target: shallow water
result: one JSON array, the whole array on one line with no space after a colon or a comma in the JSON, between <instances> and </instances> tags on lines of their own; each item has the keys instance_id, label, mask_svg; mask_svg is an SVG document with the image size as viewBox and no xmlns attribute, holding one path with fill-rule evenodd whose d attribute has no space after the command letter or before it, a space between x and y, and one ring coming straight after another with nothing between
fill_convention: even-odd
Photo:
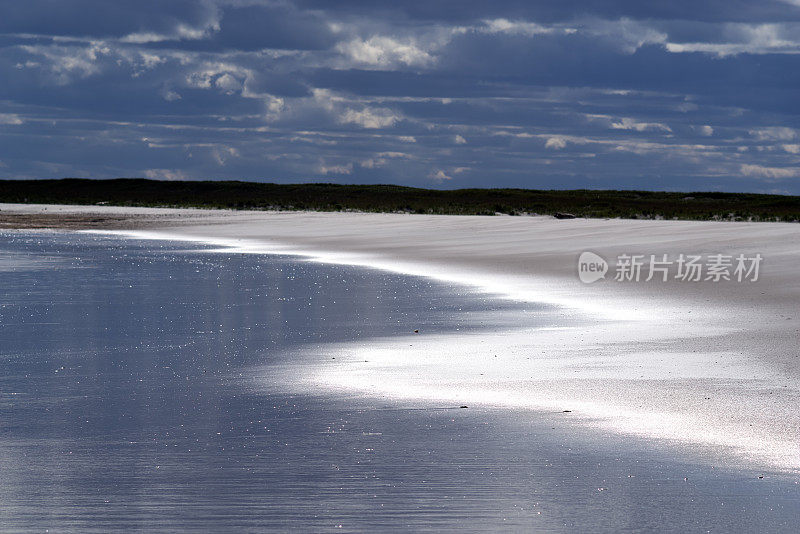
<instances>
[{"instance_id":1,"label":"shallow water","mask_svg":"<svg viewBox=\"0 0 800 534\"><path fill-rule=\"evenodd\" d=\"M328 343L421 333L559 324L565 319L551 308L496 300L423 279L343 266L314 264L284 257L203 252L202 247L60 233L0 233L0 525L6 530L105 531L123 529L171 530L280 529L315 530L538 529L554 531L685 530L791 531L799 519L800 495L796 481L784 475L716 470L646 443L590 431L571 424L567 413L538 414L432 405L409 405L388 400L291 393L254 387L249 372L282 366L295 353Z\"/></svg>"}]
</instances>

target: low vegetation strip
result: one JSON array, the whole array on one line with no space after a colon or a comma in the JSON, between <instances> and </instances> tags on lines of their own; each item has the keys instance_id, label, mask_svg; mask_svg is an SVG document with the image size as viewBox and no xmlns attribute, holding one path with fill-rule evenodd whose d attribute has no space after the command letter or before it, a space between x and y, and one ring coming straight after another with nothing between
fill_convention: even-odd
<instances>
[{"instance_id":1,"label":"low vegetation strip","mask_svg":"<svg viewBox=\"0 0 800 534\"><path fill-rule=\"evenodd\" d=\"M236 209L395 212L462 215L528 214L551 215L562 217L711 220L775 221L800 222L800 196L710 192L660 192L617 190L568 190L478 189L436 190L388 185L349 185L318 183L283 184L237 181L163 181L141 179L91 180L87 179L61 179L57 180L0 180L0 202L15 203L72 204L102 204L124 206L226 208Z\"/></svg>"}]
</instances>

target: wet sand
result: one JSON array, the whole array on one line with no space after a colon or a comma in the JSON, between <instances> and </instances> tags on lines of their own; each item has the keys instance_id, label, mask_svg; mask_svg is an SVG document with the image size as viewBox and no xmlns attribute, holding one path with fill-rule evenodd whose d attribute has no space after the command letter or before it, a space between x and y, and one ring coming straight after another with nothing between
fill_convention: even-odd
<instances>
[{"instance_id":1,"label":"wet sand","mask_svg":"<svg viewBox=\"0 0 800 534\"><path fill-rule=\"evenodd\" d=\"M393 338L365 345L350 343L325 348L338 358L326 367L293 369L292 387L344 391L367 396L458 401L541 411L567 411L583 424L693 450L707 462L795 472L800 469L799 416L796 407L800 401L800 224L557 219L542 217L465 217L386 214L249 212L134 208L0 205L0 223L7 227L41 224L50 227L113 229L143 238L182 239L219 245L227 250L296 254L317 261L354 264L459 283L496 296L559 306L567 316L587 319L584 327L545 330L520 324L519 328L477 338L466 335ZM589 285L581 283L576 275L577 257L587 249L611 260L622 254L747 254L761 254L764 259L757 282L618 282L607 280ZM352 361L363 361L368 353L371 365L352 368Z\"/></svg>"}]
</instances>

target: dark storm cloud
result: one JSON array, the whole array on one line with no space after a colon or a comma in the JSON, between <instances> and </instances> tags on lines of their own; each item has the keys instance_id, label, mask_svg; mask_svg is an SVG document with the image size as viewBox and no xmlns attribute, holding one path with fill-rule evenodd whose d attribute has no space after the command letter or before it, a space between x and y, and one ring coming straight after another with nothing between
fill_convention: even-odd
<instances>
[{"instance_id":1,"label":"dark storm cloud","mask_svg":"<svg viewBox=\"0 0 800 534\"><path fill-rule=\"evenodd\" d=\"M226 9L220 23L221 28L215 37L216 42L225 47L242 50L257 50L265 48L298 49L323 49L332 46L335 42L332 33L320 16L298 12L294 9L283 6L270 7L264 6L249 6L247 7Z\"/></svg>"},{"instance_id":2,"label":"dark storm cloud","mask_svg":"<svg viewBox=\"0 0 800 534\"><path fill-rule=\"evenodd\" d=\"M122 37L129 34L144 32L153 33L171 33L182 25L188 28L202 28L216 17L216 8L211 2L192 0L113 0L27 0L16 2L4 2L0 19L0 33L22 33L61 36L102 38L107 37Z\"/></svg>"},{"instance_id":3,"label":"dark storm cloud","mask_svg":"<svg viewBox=\"0 0 800 534\"><path fill-rule=\"evenodd\" d=\"M700 53L670 53L661 45L643 45L631 54L620 51L621 42L606 38L576 35L542 35L533 39L517 36L489 35L462 35L453 40L442 54L441 68L456 73L470 73L475 80L490 79L524 85L590 87L688 93L706 102L791 113L800 113L800 101L796 97L796 90L800 85L800 71L789 67L800 64L796 58L783 55L750 55L721 57Z\"/></svg>"},{"instance_id":4,"label":"dark storm cloud","mask_svg":"<svg viewBox=\"0 0 800 534\"><path fill-rule=\"evenodd\" d=\"M308 50L322 50L335 45L335 38L324 18L317 14L301 12L289 6L252 5L241 7L228 7L220 11L218 27L208 33L205 38L190 40L185 39L167 40L150 44L150 48L172 48L202 51L225 50L254 51L265 49Z\"/></svg>"},{"instance_id":5,"label":"dark storm cloud","mask_svg":"<svg viewBox=\"0 0 800 534\"><path fill-rule=\"evenodd\" d=\"M748 22L800 20L800 9L788 2L777 0L768 0L756 2L747 0L675 0L667 2L651 2L635 0L507 0L500 2L487 2L483 0L447 0L441 1L419 0L408 0L401 2L394 0L342 0L336 2L336 11L358 16L369 14L384 15L388 14L401 15L412 20L467 23L489 18L498 18L535 20L541 22L562 22L590 16L611 19L626 18L643 19L667 19L714 22L728 21ZM319 9L328 9L332 4L326 0L299 0L298 5Z\"/></svg>"},{"instance_id":6,"label":"dark storm cloud","mask_svg":"<svg viewBox=\"0 0 800 534\"><path fill-rule=\"evenodd\" d=\"M4 4L0 13L0 176L144 176L175 179L207 177L287 181L389 182L430 186L612 187L800 191L800 99L800 11L794 2L727 2L549 1L444 2L208 0L204 2L33 1Z\"/></svg>"}]
</instances>

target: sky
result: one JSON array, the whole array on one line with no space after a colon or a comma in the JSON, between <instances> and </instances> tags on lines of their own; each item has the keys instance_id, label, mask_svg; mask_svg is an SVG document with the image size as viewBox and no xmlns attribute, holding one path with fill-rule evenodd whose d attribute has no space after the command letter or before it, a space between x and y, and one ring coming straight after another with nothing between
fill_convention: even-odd
<instances>
[{"instance_id":1,"label":"sky","mask_svg":"<svg viewBox=\"0 0 800 534\"><path fill-rule=\"evenodd\" d=\"M676 0L656 2L637 0L275 0L29 0L0 3L0 178L145 177L170 180L235 179L275 182L389 183L434 188L493 187L743 191L800 195L800 0Z\"/></svg>"}]
</instances>

